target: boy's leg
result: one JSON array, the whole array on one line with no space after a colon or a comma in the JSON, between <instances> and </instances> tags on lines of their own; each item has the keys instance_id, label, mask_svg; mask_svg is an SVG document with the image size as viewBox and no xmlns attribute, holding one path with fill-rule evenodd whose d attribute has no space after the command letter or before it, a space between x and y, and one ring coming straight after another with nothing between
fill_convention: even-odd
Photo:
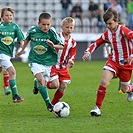
<instances>
[{"instance_id":1,"label":"boy's leg","mask_svg":"<svg viewBox=\"0 0 133 133\"><path fill-rule=\"evenodd\" d=\"M9 74L5 71L4 70L3 75L4 89L5 95L9 95L11 92L11 90L9 88Z\"/></svg>"},{"instance_id":2,"label":"boy's leg","mask_svg":"<svg viewBox=\"0 0 133 133\"><path fill-rule=\"evenodd\" d=\"M101 107L106 94L106 88L100 85L98 89L97 94L96 104L100 110Z\"/></svg>"},{"instance_id":3,"label":"boy's leg","mask_svg":"<svg viewBox=\"0 0 133 133\"><path fill-rule=\"evenodd\" d=\"M121 89L121 82L119 80L118 91Z\"/></svg>"},{"instance_id":4,"label":"boy's leg","mask_svg":"<svg viewBox=\"0 0 133 133\"><path fill-rule=\"evenodd\" d=\"M106 94L106 88L100 85L97 92L96 105L96 107L93 107L95 108L90 111L91 116L101 116L101 111L100 110L104 99Z\"/></svg>"},{"instance_id":5,"label":"boy's leg","mask_svg":"<svg viewBox=\"0 0 133 133\"><path fill-rule=\"evenodd\" d=\"M55 89L59 88L59 83L58 79L55 80L47 82L47 88L50 89Z\"/></svg>"},{"instance_id":6,"label":"boy's leg","mask_svg":"<svg viewBox=\"0 0 133 133\"><path fill-rule=\"evenodd\" d=\"M127 80L126 81L129 81L128 82L129 83L131 84L127 85L127 83L127 82L126 83L125 85L124 83L122 84L121 85L121 89L123 93L127 93L127 101L129 102L133 101L133 85L130 83L131 78L132 72L133 71L127 71L129 70L125 71L122 71L121 73L121 77L123 77ZM123 73L122 74L122 72L123 72ZM126 74L125 75L125 73L126 73Z\"/></svg>"},{"instance_id":7,"label":"boy's leg","mask_svg":"<svg viewBox=\"0 0 133 133\"><path fill-rule=\"evenodd\" d=\"M127 101L129 102L133 101L133 85L130 84L128 87L129 87L127 94L128 94L127 97Z\"/></svg>"},{"instance_id":8,"label":"boy's leg","mask_svg":"<svg viewBox=\"0 0 133 133\"><path fill-rule=\"evenodd\" d=\"M51 81L47 82L47 87L48 89L52 89L51 86L51 82L49 82Z\"/></svg>"},{"instance_id":9,"label":"boy's leg","mask_svg":"<svg viewBox=\"0 0 133 133\"><path fill-rule=\"evenodd\" d=\"M123 92L121 90L121 82L119 80L118 92L122 94Z\"/></svg>"},{"instance_id":10,"label":"boy's leg","mask_svg":"<svg viewBox=\"0 0 133 133\"><path fill-rule=\"evenodd\" d=\"M59 89L55 92L54 97L52 100L52 104L54 105L58 102L59 102L62 97L63 97L64 93L64 92L59 91Z\"/></svg>"},{"instance_id":11,"label":"boy's leg","mask_svg":"<svg viewBox=\"0 0 133 133\"><path fill-rule=\"evenodd\" d=\"M38 82L36 78L34 78L34 83L33 92L35 95L38 94Z\"/></svg>"},{"instance_id":12,"label":"boy's leg","mask_svg":"<svg viewBox=\"0 0 133 133\"><path fill-rule=\"evenodd\" d=\"M24 99L25 98L21 98L18 94L16 82L15 78L14 80L9 80L10 88L11 88L13 101L14 103L18 102L22 102Z\"/></svg>"},{"instance_id":13,"label":"boy's leg","mask_svg":"<svg viewBox=\"0 0 133 133\"><path fill-rule=\"evenodd\" d=\"M18 95L16 83L16 82L15 78L14 80L9 80L10 87L12 92L12 97L14 97L14 95Z\"/></svg>"},{"instance_id":14,"label":"boy's leg","mask_svg":"<svg viewBox=\"0 0 133 133\"><path fill-rule=\"evenodd\" d=\"M43 99L44 100L48 110L51 112L52 112L53 108L53 106L50 101L48 93L46 86L41 86L39 87L38 88L38 89Z\"/></svg>"},{"instance_id":15,"label":"boy's leg","mask_svg":"<svg viewBox=\"0 0 133 133\"><path fill-rule=\"evenodd\" d=\"M52 105L50 100L49 97L48 92L46 87L45 82L49 80L49 75L51 68L51 66L45 66L44 68L44 65L41 65L36 63L32 63L31 68L32 73L33 73L37 80L34 80L34 87L36 87L40 93L46 105L48 110L51 112L53 111L53 105Z\"/></svg>"},{"instance_id":16,"label":"boy's leg","mask_svg":"<svg viewBox=\"0 0 133 133\"><path fill-rule=\"evenodd\" d=\"M53 99L52 100L52 104L54 105L61 100L61 99L64 95L66 87L67 89L67 84L70 84L71 80L70 81L70 76L68 72L68 69L64 69L66 70L60 70L60 71L56 80L54 80L55 83L53 84L56 84L55 88L58 88L54 95Z\"/></svg>"}]
</instances>

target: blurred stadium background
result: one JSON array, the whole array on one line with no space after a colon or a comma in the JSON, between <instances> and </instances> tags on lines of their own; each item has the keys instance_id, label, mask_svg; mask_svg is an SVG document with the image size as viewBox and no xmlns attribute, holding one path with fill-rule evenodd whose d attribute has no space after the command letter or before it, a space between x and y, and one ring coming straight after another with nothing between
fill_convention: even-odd
<instances>
[{"instance_id":1,"label":"blurred stadium background","mask_svg":"<svg viewBox=\"0 0 133 133\"><path fill-rule=\"evenodd\" d=\"M14 8L15 12L14 22L18 24L22 29L24 32L25 34L26 32L30 26L35 25L37 24L38 20L38 16L43 12L48 12L52 15L53 21L52 25L56 28L57 31L61 31L60 27L61 23L61 12L62 8L60 2L60 0L0 0L0 8L1 8L5 6L9 6L13 8ZM77 0L72 0L72 5L69 7L71 11L72 6L76 4L79 1L81 2L81 4L83 11L83 24L81 24L81 21L77 18L75 18L76 22L76 26L73 34L72 34L78 44L77 47L77 56L76 60L82 60L83 51L85 50L87 46L98 38L101 34L102 33L98 33L97 19L95 18L94 18L90 21L86 15L87 13L90 0ZM91 57L92 60L102 60L107 58L107 55L103 45L102 47L97 50ZM98 4L100 9L103 9L103 4L108 1L106 0L93 0L94 2ZM125 22L127 21L127 17L126 12L127 11L123 10L122 20ZM26 54L25 54L24 57L28 55ZM18 48L14 49L17 50Z\"/></svg>"}]
</instances>

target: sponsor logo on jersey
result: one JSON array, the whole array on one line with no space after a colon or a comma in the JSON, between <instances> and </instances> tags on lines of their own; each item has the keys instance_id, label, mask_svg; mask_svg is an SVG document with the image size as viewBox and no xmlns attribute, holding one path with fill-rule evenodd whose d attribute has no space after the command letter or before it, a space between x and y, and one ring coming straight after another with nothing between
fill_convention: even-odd
<instances>
[{"instance_id":1,"label":"sponsor logo on jersey","mask_svg":"<svg viewBox=\"0 0 133 133\"><path fill-rule=\"evenodd\" d=\"M47 50L44 46L40 45L36 45L38 46L34 47L34 51L38 54L40 54L40 55L45 53Z\"/></svg>"},{"instance_id":2,"label":"sponsor logo on jersey","mask_svg":"<svg viewBox=\"0 0 133 133\"><path fill-rule=\"evenodd\" d=\"M14 35L14 32L5 32L1 31L0 33L3 35Z\"/></svg>"},{"instance_id":3,"label":"sponsor logo on jersey","mask_svg":"<svg viewBox=\"0 0 133 133\"><path fill-rule=\"evenodd\" d=\"M14 40L10 37L5 37L0 40L6 45L10 45L13 41Z\"/></svg>"},{"instance_id":4,"label":"sponsor logo on jersey","mask_svg":"<svg viewBox=\"0 0 133 133\"><path fill-rule=\"evenodd\" d=\"M38 41L42 42L45 42L46 40L47 39L39 38L31 38L32 41L40 42Z\"/></svg>"}]
</instances>

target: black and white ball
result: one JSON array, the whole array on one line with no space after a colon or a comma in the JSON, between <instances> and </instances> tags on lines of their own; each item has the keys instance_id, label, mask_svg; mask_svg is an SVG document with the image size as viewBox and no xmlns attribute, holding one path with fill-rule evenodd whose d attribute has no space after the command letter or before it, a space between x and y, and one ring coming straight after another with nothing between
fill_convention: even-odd
<instances>
[{"instance_id":1,"label":"black and white ball","mask_svg":"<svg viewBox=\"0 0 133 133\"><path fill-rule=\"evenodd\" d=\"M70 113L70 106L65 102L59 102L55 104L53 108L53 111L56 117L60 117L64 118L68 116Z\"/></svg>"}]
</instances>

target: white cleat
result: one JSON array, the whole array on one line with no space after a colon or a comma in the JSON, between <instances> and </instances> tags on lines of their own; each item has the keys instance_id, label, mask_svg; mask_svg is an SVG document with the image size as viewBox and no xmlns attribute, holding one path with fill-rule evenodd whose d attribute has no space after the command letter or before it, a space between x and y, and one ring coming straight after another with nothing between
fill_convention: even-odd
<instances>
[{"instance_id":1,"label":"white cleat","mask_svg":"<svg viewBox=\"0 0 133 133\"><path fill-rule=\"evenodd\" d=\"M99 108L96 106L90 111L91 116L101 116L101 112Z\"/></svg>"},{"instance_id":2,"label":"white cleat","mask_svg":"<svg viewBox=\"0 0 133 133\"><path fill-rule=\"evenodd\" d=\"M129 102L133 101L133 92L129 92L131 93L127 93L127 101Z\"/></svg>"}]
</instances>

